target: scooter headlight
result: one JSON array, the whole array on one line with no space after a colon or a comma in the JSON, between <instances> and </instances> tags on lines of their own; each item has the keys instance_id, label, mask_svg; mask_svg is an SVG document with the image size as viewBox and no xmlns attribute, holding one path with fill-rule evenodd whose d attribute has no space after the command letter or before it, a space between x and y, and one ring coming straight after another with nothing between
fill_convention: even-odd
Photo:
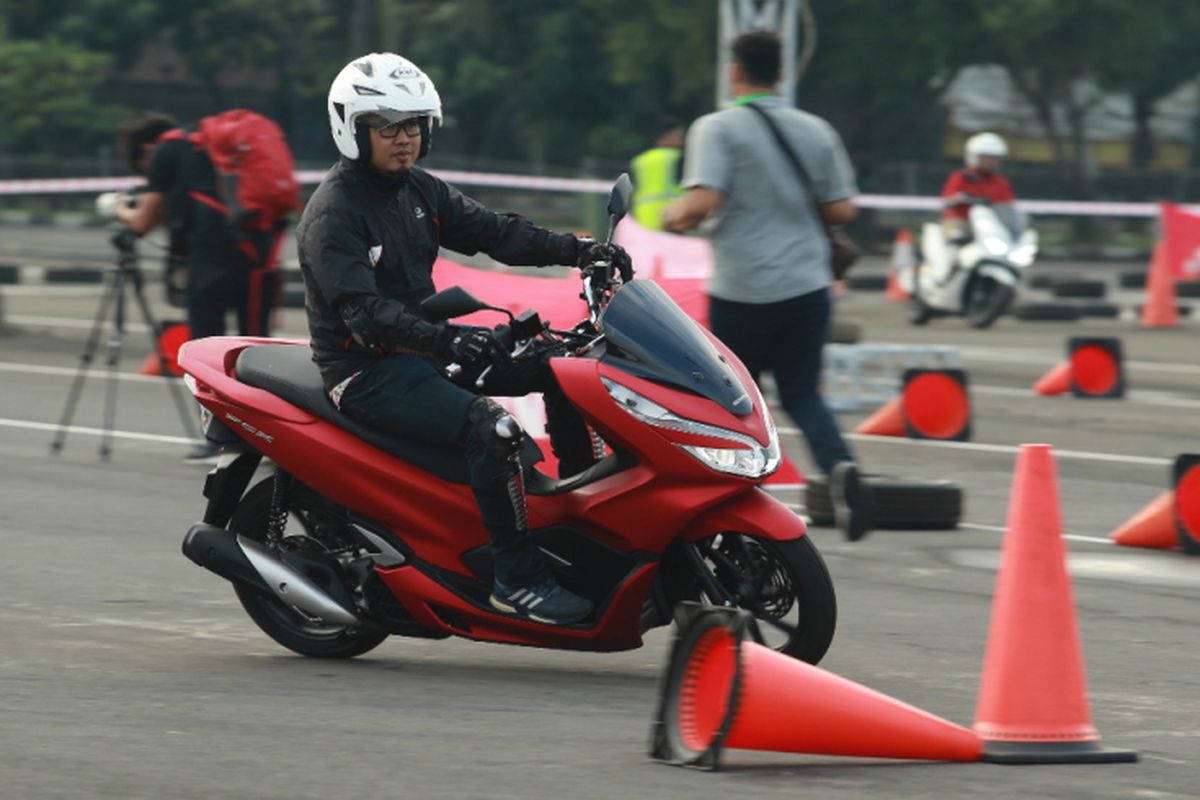
<instances>
[{"instance_id":1,"label":"scooter headlight","mask_svg":"<svg viewBox=\"0 0 1200 800\"><path fill-rule=\"evenodd\" d=\"M1035 245L1029 244L1021 244L1014 248L1008 255L1009 262L1018 267L1022 268L1027 267L1033 262L1037 249Z\"/></svg>"},{"instance_id":2,"label":"scooter headlight","mask_svg":"<svg viewBox=\"0 0 1200 800\"><path fill-rule=\"evenodd\" d=\"M782 461L778 435L769 411L759 393L756 398L762 411L769 433L769 442L765 447L750 436L716 426L682 417L626 386L602 377L603 384L616 403L633 416L651 426L726 440L738 446L727 448L677 444L714 471L755 479L762 478L776 471Z\"/></svg>"}]
</instances>

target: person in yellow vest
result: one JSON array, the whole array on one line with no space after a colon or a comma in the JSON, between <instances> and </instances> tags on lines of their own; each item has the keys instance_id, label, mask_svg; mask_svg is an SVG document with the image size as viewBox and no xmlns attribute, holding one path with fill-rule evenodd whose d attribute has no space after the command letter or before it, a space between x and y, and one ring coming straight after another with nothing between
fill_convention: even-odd
<instances>
[{"instance_id":1,"label":"person in yellow vest","mask_svg":"<svg viewBox=\"0 0 1200 800\"><path fill-rule=\"evenodd\" d=\"M651 230L663 230L662 214L665 207L681 197L682 190L679 184L680 166L684 141L684 130L682 124L674 118L664 118L659 124L659 134L654 147L634 157L631 162L632 176L635 189L633 200L633 216L640 225Z\"/></svg>"}]
</instances>

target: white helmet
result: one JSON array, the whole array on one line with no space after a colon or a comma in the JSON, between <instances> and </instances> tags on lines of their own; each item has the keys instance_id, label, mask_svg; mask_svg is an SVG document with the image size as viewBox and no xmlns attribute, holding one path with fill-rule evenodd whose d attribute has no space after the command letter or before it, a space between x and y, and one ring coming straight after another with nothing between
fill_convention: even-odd
<instances>
[{"instance_id":1,"label":"white helmet","mask_svg":"<svg viewBox=\"0 0 1200 800\"><path fill-rule=\"evenodd\" d=\"M418 115L432 118L440 123L442 119L440 97L433 83L424 72L407 59L392 53L370 53L347 64L334 79L328 95L328 111L333 139L341 153L351 159L359 159L360 149L356 134L356 121L362 114L373 113L393 121ZM425 124L418 158L425 155L429 147L429 124Z\"/></svg>"},{"instance_id":2,"label":"white helmet","mask_svg":"<svg viewBox=\"0 0 1200 800\"><path fill-rule=\"evenodd\" d=\"M967 167L974 168L978 166L980 156L993 156L999 158L1007 157L1007 146L1003 138L993 132L981 132L968 138L965 144L964 156Z\"/></svg>"}]
</instances>

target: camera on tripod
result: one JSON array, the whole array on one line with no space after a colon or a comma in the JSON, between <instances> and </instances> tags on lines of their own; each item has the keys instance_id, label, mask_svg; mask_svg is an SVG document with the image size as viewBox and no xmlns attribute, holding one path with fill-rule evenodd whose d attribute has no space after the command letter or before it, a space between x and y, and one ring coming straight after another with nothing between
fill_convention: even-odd
<instances>
[{"instance_id":1,"label":"camera on tripod","mask_svg":"<svg viewBox=\"0 0 1200 800\"><path fill-rule=\"evenodd\" d=\"M117 216L117 210L122 207L132 209L137 205L136 193L119 192L113 191L99 194L95 201L96 214L105 219L115 220Z\"/></svg>"}]
</instances>

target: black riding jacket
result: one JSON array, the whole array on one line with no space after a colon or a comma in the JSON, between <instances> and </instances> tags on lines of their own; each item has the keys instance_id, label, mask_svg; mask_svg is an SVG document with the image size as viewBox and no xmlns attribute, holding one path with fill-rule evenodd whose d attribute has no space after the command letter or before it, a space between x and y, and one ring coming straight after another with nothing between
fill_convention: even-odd
<instances>
[{"instance_id":1,"label":"black riding jacket","mask_svg":"<svg viewBox=\"0 0 1200 800\"><path fill-rule=\"evenodd\" d=\"M426 321L419 304L435 292L432 271L440 246L469 255L482 251L507 265L575 264L579 244L573 235L552 233L515 214L496 214L418 166L399 179L386 177L365 166L343 157L324 179L307 204L297 230L299 260L306 288L306 306L313 352L327 391L382 356L355 341L354 333L369 343L382 340L415 352L436 354L439 340L430 336L435 329Z\"/></svg>"}]
</instances>

